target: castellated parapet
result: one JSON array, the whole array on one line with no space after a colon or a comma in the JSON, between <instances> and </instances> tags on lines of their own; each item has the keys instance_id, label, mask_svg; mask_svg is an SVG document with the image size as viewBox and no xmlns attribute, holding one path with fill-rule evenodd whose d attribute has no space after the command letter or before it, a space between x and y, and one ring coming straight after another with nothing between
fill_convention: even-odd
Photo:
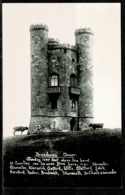
<instances>
[{"instance_id":1,"label":"castellated parapet","mask_svg":"<svg viewBox=\"0 0 125 195\"><path fill-rule=\"evenodd\" d=\"M94 35L94 34L91 28L86 28L88 27L84 28L80 28L75 30L75 35L82 34L90 34Z\"/></svg>"},{"instance_id":2,"label":"castellated parapet","mask_svg":"<svg viewBox=\"0 0 125 195\"><path fill-rule=\"evenodd\" d=\"M35 25L31 25L30 27L30 31L39 30L44 30L48 31L48 26L46 25L41 24L37 24Z\"/></svg>"},{"instance_id":3,"label":"castellated parapet","mask_svg":"<svg viewBox=\"0 0 125 195\"><path fill-rule=\"evenodd\" d=\"M63 44L57 39L52 38L48 38L48 27L45 25L40 25L30 25L31 47L31 116L29 128L29 133L32 133L37 125L40 125L41 130L50 130L57 129L61 131L66 130L72 131L77 130L82 130L89 125L88 124L92 123L94 118L93 113L93 60L92 55L93 37L93 33L90 28L78 29L75 32L75 36L76 44L72 46L68 44Z\"/></svg>"}]
</instances>

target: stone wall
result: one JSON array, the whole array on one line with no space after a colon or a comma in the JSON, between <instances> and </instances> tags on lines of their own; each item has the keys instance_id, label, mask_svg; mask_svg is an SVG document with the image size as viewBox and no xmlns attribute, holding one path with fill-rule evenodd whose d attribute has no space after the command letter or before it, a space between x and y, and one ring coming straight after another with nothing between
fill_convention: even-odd
<instances>
[{"instance_id":1,"label":"stone wall","mask_svg":"<svg viewBox=\"0 0 125 195\"><path fill-rule=\"evenodd\" d=\"M36 126L39 126L40 124L40 129L41 131L45 131L60 130L60 131L67 130L71 130L71 123L72 117L67 117L61 116L63 117L59 116L58 117L56 116L32 116L30 122L30 129L29 133L31 133L35 132ZM76 124L74 129L72 129L74 130L72 131L77 130L77 120L78 120L76 117Z\"/></svg>"}]
</instances>

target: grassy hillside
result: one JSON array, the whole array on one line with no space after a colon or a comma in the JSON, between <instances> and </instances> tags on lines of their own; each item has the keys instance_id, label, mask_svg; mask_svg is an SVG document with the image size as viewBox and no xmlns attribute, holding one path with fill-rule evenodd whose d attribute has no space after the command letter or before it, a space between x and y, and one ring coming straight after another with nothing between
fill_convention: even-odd
<instances>
[{"instance_id":1,"label":"grassy hillside","mask_svg":"<svg viewBox=\"0 0 125 195\"><path fill-rule=\"evenodd\" d=\"M90 130L75 132L49 132L31 135L27 135L17 136L3 140L4 165L4 179L5 177L4 185L8 187L19 187L17 186L28 187L57 187L55 186L62 187L88 187L92 186L97 187L107 186L112 187L112 186L116 187L120 187L121 183L121 130L119 129L109 130L111 129L105 129L101 130ZM113 175L91 175L85 176L57 175L59 176L53 175L21 175L13 175L9 173L9 165L10 161L18 161L22 162L24 160L29 156L33 157L36 152L43 153L48 152L54 154L62 155L63 151L69 154L77 154L77 157L83 159L89 159L93 162L105 162L109 164L109 168L117 171L117 174Z\"/></svg>"}]
</instances>

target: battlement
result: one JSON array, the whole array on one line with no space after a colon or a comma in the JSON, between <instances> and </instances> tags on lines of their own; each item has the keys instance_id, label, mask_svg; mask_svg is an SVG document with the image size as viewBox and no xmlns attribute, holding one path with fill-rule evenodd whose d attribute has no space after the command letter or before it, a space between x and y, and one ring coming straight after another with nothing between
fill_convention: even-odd
<instances>
[{"instance_id":1,"label":"battlement","mask_svg":"<svg viewBox=\"0 0 125 195\"><path fill-rule=\"evenodd\" d=\"M87 27L89 28L86 27L84 28L76 29L75 31L75 35L82 34L89 34L93 35L93 30L92 32L91 28Z\"/></svg>"},{"instance_id":2,"label":"battlement","mask_svg":"<svg viewBox=\"0 0 125 195\"><path fill-rule=\"evenodd\" d=\"M37 24L35 25L31 25L30 27L30 31L39 30L44 30L48 31L48 26L46 25L41 24Z\"/></svg>"},{"instance_id":3,"label":"battlement","mask_svg":"<svg viewBox=\"0 0 125 195\"><path fill-rule=\"evenodd\" d=\"M61 49L59 50L64 49L75 51L77 50L76 47L76 46L64 43L65 44L60 44L59 41L57 41L53 39L53 40L48 41L48 47L49 45L48 49L51 50Z\"/></svg>"},{"instance_id":4,"label":"battlement","mask_svg":"<svg viewBox=\"0 0 125 195\"><path fill-rule=\"evenodd\" d=\"M76 46L64 43L64 44L59 45L62 47L60 48L62 48L70 50L75 50L76 52Z\"/></svg>"},{"instance_id":5,"label":"battlement","mask_svg":"<svg viewBox=\"0 0 125 195\"><path fill-rule=\"evenodd\" d=\"M58 45L59 44L59 40L58 39L50 38L48 40L48 44L51 45Z\"/></svg>"}]
</instances>

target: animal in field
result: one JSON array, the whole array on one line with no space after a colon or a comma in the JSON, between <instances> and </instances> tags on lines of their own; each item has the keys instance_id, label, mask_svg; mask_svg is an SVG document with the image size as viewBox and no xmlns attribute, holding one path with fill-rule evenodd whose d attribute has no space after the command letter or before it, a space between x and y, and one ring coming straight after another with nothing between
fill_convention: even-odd
<instances>
[{"instance_id":1,"label":"animal in field","mask_svg":"<svg viewBox=\"0 0 125 195\"><path fill-rule=\"evenodd\" d=\"M21 132L21 136L23 132L23 131L28 130L28 127L18 126L13 128L14 130L13 134L15 135L15 132Z\"/></svg>"},{"instance_id":2,"label":"animal in field","mask_svg":"<svg viewBox=\"0 0 125 195\"><path fill-rule=\"evenodd\" d=\"M90 127L94 129L98 129L98 128L102 129L104 125L103 123L93 123L89 124L89 128Z\"/></svg>"}]
</instances>

